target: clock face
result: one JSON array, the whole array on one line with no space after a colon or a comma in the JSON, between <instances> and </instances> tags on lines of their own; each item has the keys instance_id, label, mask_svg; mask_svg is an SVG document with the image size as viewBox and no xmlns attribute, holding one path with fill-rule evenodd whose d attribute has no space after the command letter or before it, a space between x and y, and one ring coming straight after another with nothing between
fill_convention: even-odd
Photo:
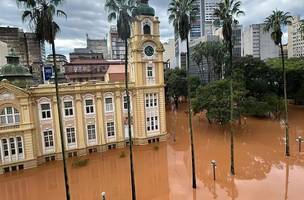
<instances>
[{"instance_id":1,"label":"clock face","mask_svg":"<svg viewBox=\"0 0 304 200\"><path fill-rule=\"evenodd\" d=\"M144 51L145 55L148 55L146 56L150 57L154 55L154 48L152 46L149 46L145 47Z\"/></svg>"}]
</instances>

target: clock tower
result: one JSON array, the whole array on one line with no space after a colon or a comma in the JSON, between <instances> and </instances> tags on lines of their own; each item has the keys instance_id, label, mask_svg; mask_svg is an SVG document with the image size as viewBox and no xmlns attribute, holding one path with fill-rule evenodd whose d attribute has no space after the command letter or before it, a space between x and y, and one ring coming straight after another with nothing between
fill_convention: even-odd
<instances>
[{"instance_id":1,"label":"clock tower","mask_svg":"<svg viewBox=\"0 0 304 200\"><path fill-rule=\"evenodd\" d=\"M135 122L133 122L144 126L136 126L134 141L135 143L142 144L166 140L167 135L166 128L165 109L164 78L164 73L163 54L164 50L161 41L160 43L159 20L155 15L155 12L153 8L148 5L148 0L137 0L137 6L132 13L135 19L132 25L132 30L131 37L129 41L129 65L130 83L133 83L135 88L136 94L132 97L136 99L137 104L135 107L136 111Z\"/></svg>"}]
</instances>

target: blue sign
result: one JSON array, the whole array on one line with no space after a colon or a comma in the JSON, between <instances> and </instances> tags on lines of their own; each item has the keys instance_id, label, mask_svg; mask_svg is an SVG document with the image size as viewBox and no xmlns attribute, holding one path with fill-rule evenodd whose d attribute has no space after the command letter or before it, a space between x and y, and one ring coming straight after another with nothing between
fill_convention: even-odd
<instances>
[{"instance_id":1,"label":"blue sign","mask_svg":"<svg viewBox=\"0 0 304 200\"><path fill-rule=\"evenodd\" d=\"M47 81L51 79L53 72L52 66L50 65L46 65L45 64L43 73L44 77L44 81Z\"/></svg>"}]
</instances>

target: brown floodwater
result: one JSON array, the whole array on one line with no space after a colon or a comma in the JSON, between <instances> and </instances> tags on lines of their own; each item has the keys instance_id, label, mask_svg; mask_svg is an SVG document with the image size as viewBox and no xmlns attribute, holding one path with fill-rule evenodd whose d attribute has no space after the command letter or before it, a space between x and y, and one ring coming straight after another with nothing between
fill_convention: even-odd
<instances>
[{"instance_id":1,"label":"brown floodwater","mask_svg":"<svg viewBox=\"0 0 304 200\"><path fill-rule=\"evenodd\" d=\"M304 153L298 153L298 144L295 139L299 135L304 136L304 108L290 106L290 135L291 157L285 159L284 152L284 131L281 127L279 121L249 118L245 124L237 128L235 136L235 176L230 176L230 143L228 132L214 124L210 125L203 117L194 117L193 123L197 181L197 189L193 190L191 186L191 159L187 115L184 111L176 113L167 110L167 126L170 136L167 142L156 145L138 146L134 147L134 158L137 200L190 200L213 199L223 200L228 199L255 200L276 200L280 199L297 200L303 199L304 173ZM102 190L106 192L107 200L131 200L128 149L117 149L88 156L89 161L86 166L78 168L71 167L71 160L69 160L69 180L72 200L100 200ZM65 200L64 191L62 162L56 161L36 168L10 174L0 175L0 200ZM214 181L210 161L217 160L216 181ZM121 157L121 151L125 151L126 157Z\"/></svg>"}]
</instances>

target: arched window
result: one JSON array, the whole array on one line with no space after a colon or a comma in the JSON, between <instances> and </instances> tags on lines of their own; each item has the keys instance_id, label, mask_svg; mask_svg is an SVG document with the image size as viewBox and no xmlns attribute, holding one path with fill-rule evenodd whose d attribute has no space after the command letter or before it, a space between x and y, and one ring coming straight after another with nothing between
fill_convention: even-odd
<instances>
[{"instance_id":1,"label":"arched window","mask_svg":"<svg viewBox=\"0 0 304 200\"><path fill-rule=\"evenodd\" d=\"M1 125L16 124L20 123L20 114L18 110L12 107L5 107L5 108L1 110L0 115L0 123Z\"/></svg>"},{"instance_id":2,"label":"arched window","mask_svg":"<svg viewBox=\"0 0 304 200\"><path fill-rule=\"evenodd\" d=\"M151 32L151 28L150 25L146 24L145 24L143 28L144 35L145 34L149 34L150 36Z\"/></svg>"}]
</instances>

